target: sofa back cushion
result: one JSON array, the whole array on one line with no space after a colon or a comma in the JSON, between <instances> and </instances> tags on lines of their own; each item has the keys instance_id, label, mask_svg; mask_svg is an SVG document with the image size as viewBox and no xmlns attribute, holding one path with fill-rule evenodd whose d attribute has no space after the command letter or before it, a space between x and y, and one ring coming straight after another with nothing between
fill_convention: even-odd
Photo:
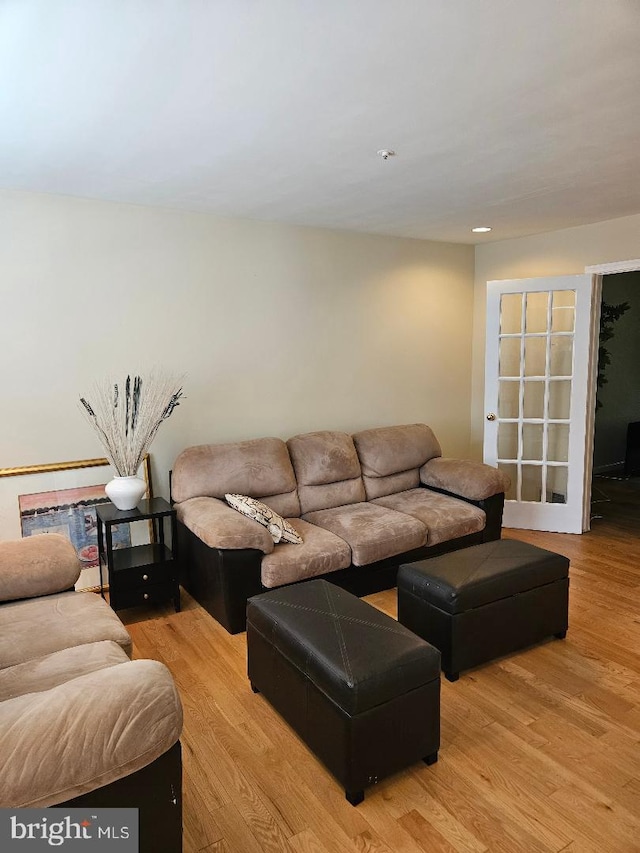
<instances>
[{"instance_id":1,"label":"sofa back cushion","mask_svg":"<svg viewBox=\"0 0 640 853\"><path fill-rule=\"evenodd\" d=\"M428 460L442 455L440 446L432 430L426 424L413 424L365 430L352 435L361 466L367 499L371 500L417 487L420 483L420 468Z\"/></svg>"},{"instance_id":2,"label":"sofa back cushion","mask_svg":"<svg viewBox=\"0 0 640 853\"><path fill-rule=\"evenodd\" d=\"M0 601L5 601L42 596L71 589L80 575L81 565L74 547L63 535L52 533L45 536L41 535L28 536L21 539L0 542Z\"/></svg>"},{"instance_id":3,"label":"sofa back cushion","mask_svg":"<svg viewBox=\"0 0 640 853\"><path fill-rule=\"evenodd\" d=\"M245 495L259 499L283 517L299 517L300 511L294 471L285 442L278 438L262 438L227 444L200 445L188 448L179 455L174 465L172 477L172 498L178 503L196 497L212 497L224 500L225 494L230 493Z\"/></svg>"},{"instance_id":4,"label":"sofa back cushion","mask_svg":"<svg viewBox=\"0 0 640 853\"><path fill-rule=\"evenodd\" d=\"M297 479L300 504L303 513L355 503L366 500L359 461L352 438L347 433L332 431L319 431L295 436L289 439L287 444Z\"/></svg>"}]
</instances>

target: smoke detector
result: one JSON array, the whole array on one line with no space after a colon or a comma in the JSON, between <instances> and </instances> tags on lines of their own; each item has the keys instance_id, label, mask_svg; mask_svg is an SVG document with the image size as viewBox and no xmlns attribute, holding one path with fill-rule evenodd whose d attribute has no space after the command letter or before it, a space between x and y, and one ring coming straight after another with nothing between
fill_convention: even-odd
<instances>
[{"instance_id":1,"label":"smoke detector","mask_svg":"<svg viewBox=\"0 0 640 853\"><path fill-rule=\"evenodd\" d=\"M391 157L396 156L396 151L389 149L382 149L377 151L377 153L383 160L387 160Z\"/></svg>"}]
</instances>

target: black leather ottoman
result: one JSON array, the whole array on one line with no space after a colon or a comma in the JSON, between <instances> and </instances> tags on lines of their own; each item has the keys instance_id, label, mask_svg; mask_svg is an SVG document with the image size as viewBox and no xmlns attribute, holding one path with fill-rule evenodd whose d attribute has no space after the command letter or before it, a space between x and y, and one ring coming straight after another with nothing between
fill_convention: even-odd
<instances>
[{"instance_id":1,"label":"black leather ottoman","mask_svg":"<svg viewBox=\"0 0 640 853\"><path fill-rule=\"evenodd\" d=\"M441 651L443 672L449 681L456 681L462 671L552 636L564 639L568 625L569 560L565 557L529 544L513 540L498 540L401 566L398 573L398 620Z\"/></svg>"},{"instance_id":2,"label":"black leather ottoman","mask_svg":"<svg viewBox=\"0 0 640 853\"><path fill-rule=\"evenodd\" d=\"M440 736L440 652L373 606L324 580L313 580L260 594L248 600L247 617L248 674L254 692L261 692L338 779L353 806L364 800L364 787L421 759L430 764L436 762Z\"/></svg>"}]
</instances>

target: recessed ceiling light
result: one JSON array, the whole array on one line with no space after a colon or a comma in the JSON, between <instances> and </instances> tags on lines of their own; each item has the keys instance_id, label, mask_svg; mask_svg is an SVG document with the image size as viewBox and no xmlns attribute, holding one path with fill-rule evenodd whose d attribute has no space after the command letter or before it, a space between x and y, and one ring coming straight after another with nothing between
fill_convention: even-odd
<instances>
[{"instance_id":1,"label":"recessed ceiling light","mask_svg":"<svg viewBox=\"0 0 640 853\"><path fill-rule=\"evenodd\" d=\"M475 233L486 233L490 232L493 228L486 226L482 226L478 227L475 227L470 230Z\"/></svg>"}]
</instances>

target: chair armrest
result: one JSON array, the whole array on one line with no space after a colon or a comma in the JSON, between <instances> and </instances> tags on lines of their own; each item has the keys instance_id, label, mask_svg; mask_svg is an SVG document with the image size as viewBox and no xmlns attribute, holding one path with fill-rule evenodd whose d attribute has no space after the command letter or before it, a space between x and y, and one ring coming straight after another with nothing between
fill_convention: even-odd
<instances>
[{"instance_id":1,"label":"chair armrest","mask_svg":"<svg viewBox=\"0 0 640 853\"><path fill-rule=\"evenodd\" d=\"M3 759L3 770L0 780L0 807L49 807L109 784L146 766L168 750L179 738L182 726L182 707L171 675L164 665L156 661L137 660L123 663L73 679L50 690L26 694L3 702L0 748Z\"/></svg>"},{"instance_id":2,"label":"chair armrest","mask_svg":"<svg viewBox=\"0 0 640 853\"><path fill-rule=\"evenodd\" d=\"M476 461L451 459L439 457L431 459L422 466L420 470L421 481L424 485L452 493L473 501L480 501L497 494L506 492L510 484L509 478L501 471L491 466Z\"/></svg>"},{"instance_id":3,"label":"chair armrest","mask_svg":"<svg viewBox=\"0 0 640 853\"><path fill-rule=\"evenodd\" d=\"M273 538L266 528L258 522L243 515L220 499L209 497L196 497L176 504L177 518L202 541L211 548L226 549L256 549L267 555L274 550Z\"/></svg>"},{"instance_id":4,"label":"chair armrest","mask_svg":"<svg viewBox=\"0 0 640 853\"><path fill-rule=\"evenodd\" d=\"M81 567L80 562L71 543L59 534L41 534L18 540L0 542L0 601L6 601L33 597L61 592L72 588L79 576Z\"/></svg>"}]
</instances>

